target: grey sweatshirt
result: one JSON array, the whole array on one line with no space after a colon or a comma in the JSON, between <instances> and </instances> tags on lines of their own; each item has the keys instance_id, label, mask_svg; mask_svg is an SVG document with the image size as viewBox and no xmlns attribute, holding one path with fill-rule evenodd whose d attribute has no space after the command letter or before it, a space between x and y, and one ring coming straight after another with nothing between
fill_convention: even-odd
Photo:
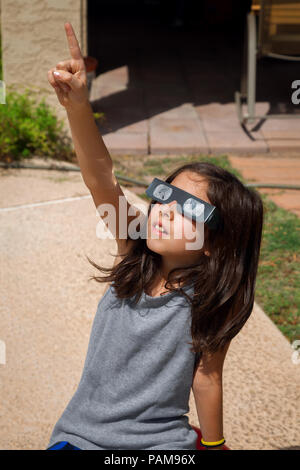
<instances>
[{"instance_id":1,"label":"grey sweatshirt","mask_svg":"<svg viewBox=\"0 0 300 470\"><path fill-rule=\"evenodd\" d=\"M59 441L67 441L83 450L132 449L136 450L173 449L196 449L197 434L189 424L188 417L184 415L189 412L189 397L191 389L195 359L195 354L189 350L191 315L191 308L187 300L180 294L171 292L158 297L151 297L144 292L137 305L134 298L126 299L117 298L112 283L99 302L93 324L83 371L78 387L63 413L55 425L49 443L48 448ZM193 285L183 288L190 296L193 292Z\"/></svg>"}]
</instances>

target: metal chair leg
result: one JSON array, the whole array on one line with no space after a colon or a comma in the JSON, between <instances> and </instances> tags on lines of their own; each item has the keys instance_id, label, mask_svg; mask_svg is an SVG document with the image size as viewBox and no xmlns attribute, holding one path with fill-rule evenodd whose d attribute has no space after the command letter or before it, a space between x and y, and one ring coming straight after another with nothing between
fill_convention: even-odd
<instances>
[{"instance_id":1,"label":"metal chair leg","mask_svg":"<svg viewBox=\"0 0 300 470\"><path fill-rule=\"evenodd\" d=\"M242 59L241 70L240 91L241 98L246 98L247 96L247 46L248 42L247 33L247 18L246 18L244 26L243 50Z\"/></svg>"},{"instance_id":2,"label":"metal chair leg","mask_svg":"<svg viewBox=\"0 0 300 470\"><path fill-rule=\"evenodd\" d=\"M239 120L241 125L243 125L248 122L253 123L255 114L256 77L256 23L255 16L252 12L248 13L245 25L245 29L243 51L241 73L240 91L236 91L234 95ZM246 99L247 108L247 112L243 114L242 101Z\"/></svg>"},{"instance_id":3,"label":"metal chair leg","mask_svg":"<svg viewBox=\"0 0 300 470\"><path fill-rule=\"evenodd\" d=\"M256 62L257 58L256 55L257 51L256 40L256 22L254 13L250 12L247 16L248 42L248 59L247 82L247 99L248 113L247 120L250 124L254 122L255 111L256 89Z\"/></svg>"}]
</instances>

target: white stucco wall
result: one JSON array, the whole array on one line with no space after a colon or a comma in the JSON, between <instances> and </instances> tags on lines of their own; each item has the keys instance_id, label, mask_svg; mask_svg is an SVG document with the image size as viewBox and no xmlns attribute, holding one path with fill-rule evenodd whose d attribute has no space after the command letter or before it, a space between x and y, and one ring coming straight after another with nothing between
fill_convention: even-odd
<instances>
[{"instance_id":1,"label":"white stucco wall","mask_svg":"<svg viewBox=\"0 0 300 470\"><path fill-rule=\"evenodd\" d=\"M2 43L3 76L6 86L15 85L19 91L27 87L38 92L40 96L45 96L47 102L55 108L58 116L66 118L65 110L58 102L55 92L48 82L47 75L48 70L56 65L58 61L70 58L64 26L65 21L71 23L78 39L83 55L87 55L87 39L86 0L1 0L1 21Z\"/></svg>"}]
</instances>

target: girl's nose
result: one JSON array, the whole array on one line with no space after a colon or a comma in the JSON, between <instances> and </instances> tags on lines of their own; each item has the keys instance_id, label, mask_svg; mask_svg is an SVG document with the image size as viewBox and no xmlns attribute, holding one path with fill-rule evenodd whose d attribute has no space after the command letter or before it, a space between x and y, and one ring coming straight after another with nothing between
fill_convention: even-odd
<instances>
[{"instance_id":1,"label":"girl's nose","mask_svg":"<svg viewBox=\"0 0 300 470\"><path fill-rule=\"evenodd\" d=\"M175 203L175 207L177 203L175 199L174 201L165 204L161 204L160 211L164 217L165 214L168 214L171 221L172 220L174 219L174 210L176 210L176 206L175 208L174 205Z\"/></svg>"}]
</instances>

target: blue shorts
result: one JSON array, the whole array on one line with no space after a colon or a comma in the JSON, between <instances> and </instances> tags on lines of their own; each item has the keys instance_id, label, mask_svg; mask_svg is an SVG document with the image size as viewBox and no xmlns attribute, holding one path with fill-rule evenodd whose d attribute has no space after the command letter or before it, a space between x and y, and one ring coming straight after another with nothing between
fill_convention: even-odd
<instances>
[{"instance_id":1,"label":"blue shorts","mask_svg":"<svg viewBox=\"0 0 300 470\"><path fill-rule=\"evenodd\" d=\"M68 442L66 441L62 441L58 442L52 446L46 449L47 450L82 450L79 448L74 446Z\"/></svg>"}]
</instances>

